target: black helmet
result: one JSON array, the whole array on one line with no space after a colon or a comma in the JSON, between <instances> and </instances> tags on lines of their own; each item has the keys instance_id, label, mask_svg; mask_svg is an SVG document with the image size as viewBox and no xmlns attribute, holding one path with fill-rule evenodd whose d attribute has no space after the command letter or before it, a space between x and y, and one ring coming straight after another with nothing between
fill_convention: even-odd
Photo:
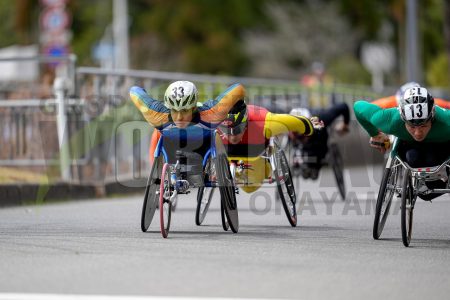
<instances>
[{"instance_id":1,"label":"black helmet","mask_svg":"<svg viewBox=\"0 0 450 300\"><path fill-rule=\"evenodd\" d=\"M434 99L428 92L426 88L420 87L414 87L406 90L403 96L400 101L399 106L401 117L405 122L411 125L416 126L421 125L425 123L434 117Z\"/></svg>"},{"instance_id":2,"label":"black helmet","mask_svg":"<svg viewBox=\"0 0 450 300\"><path fill-rule=\"evenodd\" d=\"M242 133L245 129L247 124L248 118L247 106L244 100L239 100L232 108L229 112L226 119L221 123L219 127L222 132L228 134L232 135L236 135Z\"/></svg>"}]
</instances>

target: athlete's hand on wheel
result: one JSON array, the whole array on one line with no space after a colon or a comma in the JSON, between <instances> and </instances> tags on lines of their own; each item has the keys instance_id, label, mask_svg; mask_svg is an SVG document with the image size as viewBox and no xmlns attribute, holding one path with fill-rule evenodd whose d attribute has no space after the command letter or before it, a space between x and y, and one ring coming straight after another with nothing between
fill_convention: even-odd
<instances>
[{"instance_id":1,"label":"athlete's hand on wheel","mask_svg":"<svg viewBox=\"0 0 450 300\"><path fill-rule=\"evenodd\" d=\"M382 153L385 153L390 147L390 141L389 137L385 134L381 132L375 136L371 137L369 143L371 147L376 149Z\"/></svg>"}]
</instances>

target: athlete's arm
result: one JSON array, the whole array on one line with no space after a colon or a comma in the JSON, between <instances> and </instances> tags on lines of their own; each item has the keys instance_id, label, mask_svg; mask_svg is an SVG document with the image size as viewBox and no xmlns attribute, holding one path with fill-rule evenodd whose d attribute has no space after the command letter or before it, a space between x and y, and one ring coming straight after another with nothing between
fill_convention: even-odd
<instances>
[{"instance_id":1,"label":"athlete's arm","mask_svg":"<svg viewBox=\"0 0 450 300\"><path fill-rule=\"evenodd\" d=\"M210 100L205 102L199 109L200 115L201 120L208 123L215 124L219 124L226 118L229 111L239 100L243 100L245 97L245 88L240 84L238 83L231 86L220 95L214 100Z\"/></svg>"},{"instance_id":2,"label":"athlete's arm","mask_svg":"<svg viewBox=\"0 0 450 300\"><path fill-rule=\"evenodd\" d=\"M378 106L374 104L369 103L365 101L358 101L354 103L354 109L355 115L358 121L361 125L368 133L372 137L376 136L380 131L388 134L392 134L397 136L396 131L398 126L397 122L394 122L395 114L399 114L396 108L387 109L383 109Z\"/></svg>"},{"instance_id":3,"label":"athlete's arm","mask_svg":"<svg viewBox=\"0 0 450 300\"><path fill-rule=\"evenodd\" d=\"M330 126L334 121L336 119L340 116L343 116L344 120L344 123L348 125L350 121L350 111L348 105L345 103L339 103L327 109L322 109L318 111L318 117L324 122L325 126ZM312 112L314 116L314 111L312 111Z\"/></svg>"},{"instance_id":4,"label":"athlete's arm","mask_svg":"<svg viewBox=\"0 0 450 300\"><path fill-rule=\"evenodd\" d=\"M265 119L264 128L264 134L266 138L289 132L294 132L303 135L309 136L313 134L314 130L313 126L311 122L308 118L302 116L298 117L287 114L276 114L268 112Z\"/></svg>"},{"instance_id":5,"label":"athlete's arm","mask_svg":"<svg viewBox=\"0 0 450 300\"><path fill-rule=\"evenodd\" d=\"M146 120L153 126L157 128L163 125L169 121L169 117L170 111L162 102L151 98L143 88L137 86L133 86L130 90L130 97L133 102L143 115Z\"/></svg>"},{"instance_id":6,"label":"athlete's arm","mask_svg":"<svg viewBox=\"0 0 450 300\"><path fill-rule=\"evenodd\" d=\"M444 142L450 140L450 110L445 109L440 107L435 107L435 118L431 129L427 137L427 140L435 142Z\"/></svg>"}]
</instances>

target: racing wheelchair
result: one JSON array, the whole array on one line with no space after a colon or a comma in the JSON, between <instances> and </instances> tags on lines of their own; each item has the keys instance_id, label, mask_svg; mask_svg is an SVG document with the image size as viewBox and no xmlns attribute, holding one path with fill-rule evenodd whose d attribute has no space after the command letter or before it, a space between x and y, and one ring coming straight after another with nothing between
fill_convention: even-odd
<instances>
[{"instance_id":1,"label":"racing wheelchair","mask_svg":"<svg viewBox=\"0 0 450 300\"><path fill-rule=\"evenodd\" d=\"M243 157L229 156L228 159L230 163L230 172L237 191L239 186L252 185L245 173L247 169L252 169L254 163L258 160L264 159L264 166L269 168L269 176L265 179L263 183L271 183L276 182L277 186L277 194L281 201L284 211L289 222L292 227L297 226L296 197L295 187L292 180L292 176L289 167L289 163L283 150L280 146L276 137L269 138L269 144L263 150L261 155L253 157ZM209 188L205 186L199 189L197 200L198 200L196 215L196 224L201 225L205 217L214 192L214 187ZM222 221L225 230L227 230L225 226L226 222ZM224 214L222 214L222 219L224 218Z\"/></svg>"},{"instance_id":2,"label":"racing wheelchair","mask_svg":"<svg viewBox=\"0 0 450 300\"><path fill-rule=\"evenodd\" d=\"M327 142L328 146L328 151L325 157L321 162L321 166L330 166L333 172L339 193L342 200L345 200L346 192L346 187L344 179L344 165L341 152L335 140L333 130L330 129L330 136ZM316 163L318 157L304 155L303 150L304 145L301 141L295 140L295 137L292 137L291 150L292 155L291 158L291 167L295 180L295 185L298 189L300 186L300 178L305 174L309 174L304 177L309 178L316 179L318 174L312 176L312 170L307 166L307 162ZM321 147L319 144L317 147Z\"/></svg>"},{"instance_id":3,"label":"racing wheelchair","mask_svg":"<svg viewBox=\"0 0 450 300\"><path fill-rule=\"evenodd\" d=\"M401 198L401 207L400 205L402 241L405 247L409 246L412 234L413 214L415 204L418 196L422 198L426 201L426 195L432 195L450 193L450 181L448 178L448 171L450 168L450 157L440 165L431 167L413 168L400 158L397 151L399 142L395 137L392 149L387 159L377 199L373 229L373 238L378 240L382 232L388 216L394 195ZM434 188L430 186L433 182L447 180L446 188ZM372 142L376 145L381 143Z\"/></svg>"},{"instance_id":4,"label":"racing wheelchair","mask_svg":"<svg viewBox=\"0 0 450 300\"><path fill-rule=\"evenodd\" d=\"M221 201L222 226L230 229L235 233L239 231L238 212L235 191L226 153L220 138L215 131L194 126L185 129L173 128L169 130L163 130L155 151L153 164L148 179L143 203L141 219L141 228L143 232L147 231L151 223L157 208L159 208L160 228L162 236L166 239L170 230L171 216L174 209L173 205L177 200L178 195L190 193L190 189L219 188Z\"/></svg>"}]
</instances>

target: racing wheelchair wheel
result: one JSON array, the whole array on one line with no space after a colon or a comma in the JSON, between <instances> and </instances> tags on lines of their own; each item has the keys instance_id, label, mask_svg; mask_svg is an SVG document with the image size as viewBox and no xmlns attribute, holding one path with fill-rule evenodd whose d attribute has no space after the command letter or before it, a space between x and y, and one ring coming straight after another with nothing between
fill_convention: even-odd
<instances>
[{"instance_id":1,"label":"racing wheelchair wheel","mask_svg":"<svg viewBox=\"0 0 450 300\"><path fill-rule=\"evenodd\" d=\"M203 222L208 210L213 196L215 191L215 188L211 187L201 187L198 189L197 200L197 204L195 220L196 225L200 226Z\"/></svg>"},{"instance_id":2,"label":"racing wheelchair wheel","mask_svg":"<svg viewBox=\"0 0 450 300\"><path fill-rule=\"evenodd\" d=\"M169 231L171 218L172 204L170 199L173 193L173 188L171 185L171 174L169 164L165 163L162 169L159 194L159 203L160 219L160 223L161 233L164 238L167 238Z\"/></svg>"},{"instance_id":3,"label":"racing wheelchair wheel","mask_svg":"<svg viewBox=\"0 0 450 300\"><path fill-rule=\"evenodd\" d=\"M401 221L402 241L405 247L409 246L411 240L412 230L413 217L414 201L414 192L412 184L411 171L407 168L404 173L402 189L401 206Z\"/></svg>"},{"instance_id":4,"label":"racing wheelchair wheel","mask_svg":"<svg viewBox=\"0 0 450 300\"><path fill-rule=\"evenodd\" d=\"M162 163L162 158L160 157L155 158L153 163L151 169L147 183L146 188L143 204L141 218L141 229L144 233L147 231L151 223L155 213L158 203L159 198L158 189L160 185L160 175Z\"/></svg>"},{"instance_id":5,"label":"racing wheelchair wheel","mask_svg":"<svg viewBox=\"0 0 450 300\"><path fill-rule=\"evenodd\" d=\"M344 202L346 194L346 189L344 180L343 165L343 161L342 156L338 147L336 144L331 144L330 147L330 162L335 178L341 198Z\"/></svg>"},{"instance_id":6,"label":"racing wheelchair wheel","mask_svg":"<svg viewBox=\"0 0 450 300\"><path fill-rule=\"evenodd\" d=\"M195 221L196 225L200 226L204 220L205 217L210 205L213 196L215 191L215 187L199 187L197 195L197 206L196 210ZM205 173L204 182L209 181L210 175L214 172L213 167L209 159L205 168Z\"/></svg>"},{"instance_id":7,"label":"racing wheelchair wheel","mask_svg":"<svg viewBox=\"0 0 450 300\"><path fill-rule=\"evenodd\" d=\"M296 198L295 188L293 183L288 161L283 150L277 148L274 154L275 162L275 171L274 169L275 179L277 184L278 194L279 195L285 212L288 220L291 226L294 227L297 225Z\"/></svg>"},{"instance_id":8,"label":"racing wheelchair wheel","mask_svg":"<svg viewBox=\"0 0 450 300\"><path fill-rule=\"evenodd\" d=\"M376 208L373 229L373 238L377 240L380 236L384 228L385 223L387 219L392 202L392 198L396 192L396 185L398 178L398 169L389 167L384 170L381 184L380 186L376 204Z\"/></svg>"},{"instance_id":9,"label":"racing wheelchair wheel","mask_svg":"<svg viewBox=\"0 0 450 300\"><path fill-rule=\"evenodd\" d=\"M238 211L236 200L235 190L234 183L231 173L226 155L222 153L217 155L216 160L216 171L221 198L221 208L222 224L224 231L228 230L228 226L231 228L232 232L237 233L239 228Z\"/></svg>"}]
</instances>

